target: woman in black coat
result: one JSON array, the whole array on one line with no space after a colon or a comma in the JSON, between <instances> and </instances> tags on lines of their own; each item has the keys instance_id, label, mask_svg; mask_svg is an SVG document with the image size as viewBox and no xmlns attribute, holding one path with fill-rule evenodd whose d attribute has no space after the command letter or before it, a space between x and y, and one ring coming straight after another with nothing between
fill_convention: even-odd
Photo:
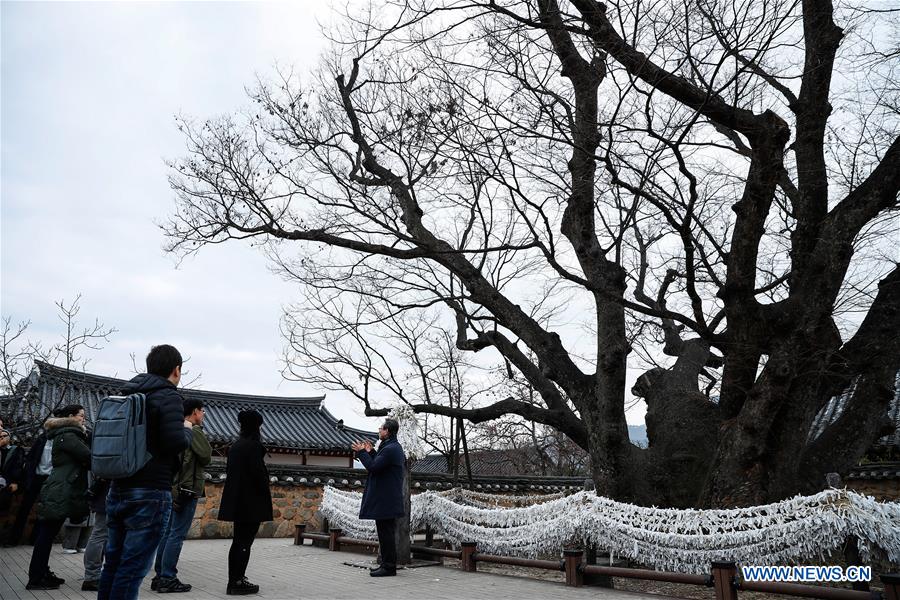
<instances>
[{"instance_id":1,"label":"woman in black coat","mask_svg":"<svg viewBox=\"0 0 900 600\"><path fill-rule=\"evenodd\" d=\"M261 523L273 520L273 514L268 472L264 462L265 450L260 440L260 430L263 420L259 412L250 410L239 412L240 437L230 448L228 452L225 483L217 519L234 523L233 541L229 553L227 595L256 594L260 587L249 582L245 576L251 547Z\"/></svg>"}]
</instances>

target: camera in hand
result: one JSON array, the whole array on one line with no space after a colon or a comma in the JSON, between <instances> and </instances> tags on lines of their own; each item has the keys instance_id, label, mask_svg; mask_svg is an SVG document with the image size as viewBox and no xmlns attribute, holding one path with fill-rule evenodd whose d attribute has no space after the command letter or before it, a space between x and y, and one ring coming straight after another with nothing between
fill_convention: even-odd
<instances>
[{"instance_id":1,"label":"camera in hand","mask_svg":"<svg viewBox=\"0 0 900 600\"><path fill-rule=\"evenodd\" d=\"M181 510L186 504L195 499L198 498L199 494L190 488L180 487L176 498L173 504L173 509L177 512Z\"/></svg>"}]
</instances>

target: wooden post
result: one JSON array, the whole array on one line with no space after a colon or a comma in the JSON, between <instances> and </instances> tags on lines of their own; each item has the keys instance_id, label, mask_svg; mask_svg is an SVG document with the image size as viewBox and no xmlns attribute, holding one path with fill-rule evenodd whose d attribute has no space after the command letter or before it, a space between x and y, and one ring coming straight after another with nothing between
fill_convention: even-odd
<instances>
[{"instance_id":1,"label":"wooden post","mask_svg":"<svg viewBox=\"0 0 900 600\"><path fill-rule=\"evenodd\" d=\"M302 545L304 540L303 539L303 535L305 531L306 525L305 523L295 524L295 530L294 545Z\"/></svg>"},{"instance_id":2,"label":"wooden post","mask_svg":"<svg viewBox=\"0 0 900 600\"><path fill-rule=\"evenodd\" d=\"M316 515L320 524L320 533L329 534L329 524L328 519L321 514L321 512L317 512ZM325 548L328 546L328 542L317 540L313 540L312 543L313 547Z\"/></svg>"},{"instance_id":3,"label":"wooden post","mask_svg":"<svg viewBox=\"0 0 900 600\"><path fill-rule=\"evenodd\" d=\"M737 591L735 581L737 570L734 562L712 562L712 574L715 592L716 600L737 600Z\"/></svg>"},{"instance_id":4,"label":"wooden post","mask_svg":"<svg viewBox=\"0 0 900 600\"><path fill-rule=\"evenodd\" d=\"M476 561L474 557L476 550L476 542L462 542L461 547L462 557L461 555L460 567L463 571L470 572L474 572L477 570Z\"/></svg>"},{"instance_id":5,"label":"wooden post","mask_svg":"<svg viewBox=\"0 0 900 600\"><path fill-rule=\"evenodd\" d=\"M589 586L595 586L604 587L612 589L614 587L612 577L607 575L589 574L583 574L583 584ZM584 564L589 565L598 565L597 550L596 546L590 545L584 550Z\"/></svg>"},{"instance_id":6,"label":"wooden post","mask_svg":"<svg viewBox=\"0 0 900 600\"><path fill-rule=\"evenodd\" d=\"M893 573L891 574L883 574L880 578L884 586L884 600L900 600L900 573Z\"/></svg>"},{"instance_id":7,"label":"wooden post","mask_svg":"<svg viewBox=\"0 0 900 600\"><path fill-rule=\"evenodd\" d=\"M412 559L419 559L431 562L435 562L443 564L443 556L435 556L428 554L412 552ZM425 538L424 545L427 547L434 547L434 533L430 526L426 525L425 532Z\"/></svg>"},{"instance_id":8,"label":"wooden post","mask_svg":"<svg viewBox=\"0 0 900 600\"><path fill-rule=\"evenodd\" d=\"M846 540L844 546L844 557L847 565L862 565L863 563L859 550L857 537L850 535ZM826 473L826 485L830 488L840 489L844 487L840 474L835 472ZM851 589L859 591L870 591L870 587L868 582L863 582L855 581L851 583Z\"/></svg>"},{"instance_id":9,"label":"wooden post","mask_svg":"<svg viewBox=\"0 0 900 600\"><path fill-rule=\"evenodd\" d=\"M329 532L329 545L328 547L330 551L340 551L340 545L339 538L342 533L342 529L338 528L331 528Z\"/></svg>"},{"instance_id":10,"label":"wooden post","mask_svg":"<svg viewBox=\"0 0 900 600\"><path fill-rule=\"evenodd\" d=\"M858 538L851 535L846 540L844 548L844 553L846 564L851 565L862 565L864 562L859 551ZM870 586L869 582L859 581L855 581L851 583L851 589L859 591L870 591Z\"/></svg>"},{"instance_id":11,"label":"wooden post","mask_svg":"<svg viewBox=\"0 0 900 600\"><path fill-rule=\"evenodd\" d=\"M583 583L583 573L581 569L583 549L566 549L564 552L564 557L566 581L566 586L578 587L582 587Z\"/></svg>"}]
</instances>

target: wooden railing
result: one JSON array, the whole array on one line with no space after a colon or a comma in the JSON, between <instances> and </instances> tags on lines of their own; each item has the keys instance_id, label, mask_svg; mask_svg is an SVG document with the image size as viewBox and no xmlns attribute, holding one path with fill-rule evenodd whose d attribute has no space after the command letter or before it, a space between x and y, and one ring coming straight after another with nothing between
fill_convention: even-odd
<instances>
[{"instance_id":1,"label":"wooden railing","mask_svg":"<svg viewBox=\"0 0 900 600\"><path fill-rule=\"evenodd\" d=\"M566 585L580 587L585 584L585 576L615 577L712 587L715 591L716 600L737 600L739 591L749 591L830 600L900 600L900 574L888 574L880 576L885 592L856 590L841 588L798 584L783 582L753 582L739 580L735 562L713 562L708 575L703 575L587 564L584 560L585 551L576 548L563 550L563 560L545 560L487 554L478 552L476 542L462 542L460 551L416 544L411 546L411 551L417 555L455 558L460 560L459 569L468 572L476 572L478 562L526 567L564 572ZM377 541L342 536L342 529L330 528L328 533L305 532L306 524L297 524L295 530L294 545L301 545L305 539L327 543L330 551L340 551L342 545L378 547Z\"/></svg>"}]
</instances>

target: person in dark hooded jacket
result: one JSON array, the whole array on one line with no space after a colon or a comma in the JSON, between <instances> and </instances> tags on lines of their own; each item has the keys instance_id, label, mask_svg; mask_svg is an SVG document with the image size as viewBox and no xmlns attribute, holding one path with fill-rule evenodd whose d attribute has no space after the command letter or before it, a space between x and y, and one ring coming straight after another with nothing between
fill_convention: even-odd
<instances>
[{"instance_id":1,"label":"person in dark hooded jacket","mask_svg":"<svg viewBox=\"0 0 900 600\"><path fill-rule=\"evenodd\" d=\"M240 437L228 450L225 485L222 494L218 516L218 520L234 522L233 538L228 557L228 581L226 593L230 595L244 595L257 593L260 587L249 582L245 575L252 544L262 522L273 520L273 514L268 472L264 461L265 449L260 440L260 429L264 419L257 411L249 410L239 412Z\"/></svg>"},{"instance_id":2,"label":"person in dark hooded jacket","mask_svg":"<svg viewBox=\"0 0 900 600\"><path fill-rule=\"evenodd\" d=\"M99 600L119 599L132 600L137 599L141 584L152 564L152 559L168 521L172 504L172 483L179 464L179 455L190 446L192 435L192 424L183 418L183 399L177 389L181 376L182 358L177 349L169 345L159 345L152 348L146 359L147 372L136 376L121 390L122 394L144 393L146 397L147 429L147 446L152 458L131 477L112 481L106 504L108 538L104 565L101 572L98 595Z\"/></svg>"},{"instance_id":3,"label":"person in dark hooded jacket","mask_svg":"<svg viewBox=\"0 0 900 600\"><path fill-rule=\"evenodd\" d=\"M87 494L87 474L90 464L90 453L84 423L85 415L83 406L71 405L53 413L59 417L48 419L45 423L48 444L52 442L52 460L53 470L42 487L37 505L37 517L35 542L29 567L27 590L46 590L57 589L65 581L57 576L49 569L49 557L54 539L60 530L66 518L80 519L88 515Z\"/></svg>"}]
</instances>

